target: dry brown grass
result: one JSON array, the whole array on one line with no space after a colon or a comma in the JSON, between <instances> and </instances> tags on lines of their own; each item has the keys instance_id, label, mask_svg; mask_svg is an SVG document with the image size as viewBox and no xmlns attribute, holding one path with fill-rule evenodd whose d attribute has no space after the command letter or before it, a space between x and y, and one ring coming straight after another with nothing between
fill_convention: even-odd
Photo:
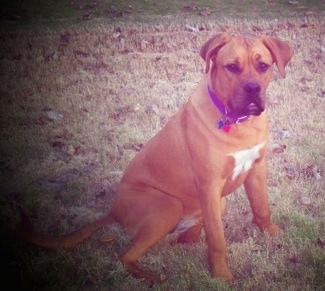
<instances>
[{"instance_id":1,"label":"dry brown grass","mask_svg":"<svg viewBox=\"0 0 325 291\"><path fill-rule=\"evenodd\" d=\"M147 25L93 26L80 29L72 27L61 30L32 30L1 34L0 53L1 79L0 90L1 144L0 148L1 190L1 255L6 277L12 286L20 284L27 289L138 290L146 288L132 277L125 277L123 266L115 260L115 255L123 249L130 239L118 225L106 228L73 250L46 251L25 245L15 235L20 221L15 207L22 206L29 212L38 230L55 234L68 232L106 213L114 198L114 189L126 165L144 143L161 128L184 103L202 76L204 65L198 54L199 47L214 33L222 30L239 33L268 34L291 42L296 53L287 70L287 79L281 79L276 75L270 87L268 112L272 131L269 154L269 190L274 219L285 231L284 237L272 239L259 233L250 222L251 216L245 195L241 190L229 196L228 210L225 220L230 265L237 279L232 286L209 277L204 238L196 245L182 246L169 246L170 237L163 239L140 260L140 264L167 279L157 290L324 290L325 266L324 242L325 238L324 170L324 120L325 22L318 17L304 20L254 22L227 20L199 25L203 31L191 32L182 25L176 24L151 26ZM111 234L116 240L110 244L103 244L100 239ZM53 110L56 120L50 120L45 113ZM288 137L281 137L281 129L289 129Z\"/></svg>"}]
</instances>

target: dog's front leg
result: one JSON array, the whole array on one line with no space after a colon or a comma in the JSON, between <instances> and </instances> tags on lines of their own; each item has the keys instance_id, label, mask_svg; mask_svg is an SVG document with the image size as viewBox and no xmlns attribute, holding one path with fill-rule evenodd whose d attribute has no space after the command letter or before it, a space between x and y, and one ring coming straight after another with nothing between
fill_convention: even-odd
<instances>
[{"instance_id":1,"label":"dog's front leg","mask_svg":"<svg viewBox=\"0 0 325 291\"><path fill-rule=\"evenodd\" d=\"M226 243L222 221L222 208L223 208L221 196L221 191L220 186L216 185L210 185L209 187L205 187L201 188L202 191L200 197L200 201L202 209L204 224L206 235L206 240L208 247L208 256L212 274L215 277L217 277L227 281L233 280L233 276L229 268L226 253Z\"/></svg>"},{"instance_id":2,"label":"dog's front leg","mask_svg":"<svg viewBox=\"0 0 325 291\"><path fill-rule=\"evenodd\" d=\"M267 183L266 179L267 173L266 160L264 157L262 160L255 164L248 174L248 175L244 183L245 188L252 210L254 218L253 217L253 222L257 224L259 228L263 231L265 231L271 235L281 232L281 230L272 222L271 218L271 214L268 202L267 189Z\"/></svg>"}]
</instances>

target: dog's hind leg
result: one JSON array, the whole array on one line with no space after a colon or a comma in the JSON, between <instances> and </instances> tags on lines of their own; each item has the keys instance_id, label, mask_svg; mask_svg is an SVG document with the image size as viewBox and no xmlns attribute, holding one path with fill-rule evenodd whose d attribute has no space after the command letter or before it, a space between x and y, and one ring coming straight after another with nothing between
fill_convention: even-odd
<instances>
[{"instance_id":1,"label":"dog's hind leg","mask_svg":"<svg viewBox=\"0 0 325 291\"><path fill-rule=\"evenodd\" d=\"M202 217L200 221L199 219L194 226L192 226L185 231L179 234L175 241L172 242L172 244L177 243L184 244L191 243L195 243L199 241L199 238L202 230L204 226ZM225 197L221 197L221 215L224 216L226 209L226 201Z\"/></svg>"},{"instance_id":2,"label":"dog's hind leg","mask_svg":"<svg viewBox=\"0 0 325 291\"><path fill-rule=\"evenodd\" d=\"M203 226L203 222L200 222L198 223L187 230L179 235L176 240L175 242L177 243L184 244L190 243L194 243L198 242Z\"/></svg>"},{"instance_id":3,"label":"dog's hind leg","mask_svg":"<svg viewBox=\"0 0 325 291\"><path fill-rule=\"evenodd\" d=\"M137 195L138 194L125 195L129 198L132 197L132 199L128 199L127 203L128 205L129 212L125 213L121 221L123 226L130 231L133 236L132 242L130 244L118 257L125 266L127 271L136 278L143 279L150 287L155 283L159 283L161 281L148 272L141 269L137 266L137 262L140 256L149 248L170 232L178 223L182 214L183 207L179 199L178 199L155 190L150 192L152 193ZM145 203L139 203L139 200L143 201ZM133 204L132 210L129 208Z\"/></svg>"}]
</instances>

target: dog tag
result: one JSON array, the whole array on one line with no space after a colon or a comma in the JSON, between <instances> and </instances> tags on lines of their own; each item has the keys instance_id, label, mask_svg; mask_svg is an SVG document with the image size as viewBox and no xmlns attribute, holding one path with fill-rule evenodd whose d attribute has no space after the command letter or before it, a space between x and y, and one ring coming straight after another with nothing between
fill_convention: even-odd
<instances>
[{"instance_id":1,"label":"dog tag","mask_svg":"<svg viewBox=\"0 0 325 291\"><path fill-rule=\"evenodd\" d=\"M222 129L226 132L229 132L231 128L229 120L225 119L227 120L221 120L223 119L219 120L218 125L218 129Z\"/></svg>"},{"instance_id":2,"label":"dog tag","mask_svg":"<svg viewBox=\"0 0 325 291\"><path fill-rule=\"evenodd\" d=\"M222 129L224 125L224 121L223 120L219 120L218 125L218 129Z\"/></svg>"},{"instance_id":3,"label":"dog tag","mask_svg":"<svg viewBox=\"0 0 325 291\"><path fill-rule=\"evenodd\" d=\"M224 131L228 133L229 132L231 128L230 124L225 124L222 128Z\"/></svg>"}]
</instances>

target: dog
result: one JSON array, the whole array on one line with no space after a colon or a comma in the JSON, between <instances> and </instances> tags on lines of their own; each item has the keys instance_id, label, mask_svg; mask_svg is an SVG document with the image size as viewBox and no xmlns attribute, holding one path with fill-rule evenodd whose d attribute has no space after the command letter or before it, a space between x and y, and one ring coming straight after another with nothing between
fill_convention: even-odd
<instances>
[{"instance_id":1,"label":"dog","mask_svg":"<svg viewBox=\"0 0 325 291\"><path fill-rule=\"evenodd\" d=\"M292 48L285 42L278 39L265 36L259 38L231 36L225 32L214 36L205 43L199 52L205 63L205 75L189 100L172 120L146 144L127 167L117 189L116 199L111 212L100 220L90 223L73 233L56 237L46 236L35 231L26 215L22 212L21 235L25 241L46 248L67 248L72 247L86 239L95 231L110 223L117 222L133 236L132 242L119 256L127 271L136 278L143 279L149 285L159 281L155 276L139 267L137 261L142 254L164 236L172 232L177 233L177 243L192 243L198 241L203 227L205 231L208 255L212 276L228 281L234 279L228 264L226 254L226 242L223 229L222 216L225 211L225 197L243 184L247 194L253 214L253 222L262 230L273 236L282 230L272 222L267 194L266 171L266 149L268 137L268 125L265 112L266 90L272 77L273 65L275 63L281 76L285 78L285 68L293 54Z\"/></svg>"}]
</instances>

